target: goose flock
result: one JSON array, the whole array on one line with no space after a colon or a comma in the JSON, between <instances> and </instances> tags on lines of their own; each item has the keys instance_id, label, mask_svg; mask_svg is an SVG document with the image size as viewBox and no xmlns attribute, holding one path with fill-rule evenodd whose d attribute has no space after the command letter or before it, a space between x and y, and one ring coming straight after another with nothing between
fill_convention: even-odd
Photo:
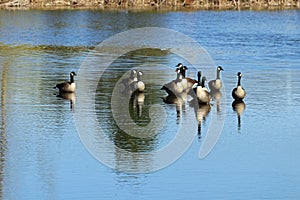
<instances>
[{"instance_id":1,"label":"goose flock","mask_svg":"<svg viewBox=\"0 0 300 200\"><path fill-rule=\"evenodd\" d=\"M191 96L200 104L209 104L212 98L213 97L218 98L217 94L219 93L222 87L222 82L220 77L220 73L224 69L220 66L217 67L216 79L209 81L208 84L209 90L206 86L206 82L207 80L205 76L202 76L202 72L198 70L197 76L197 80L186 77L186 71L188 68L181 63L176 65L176 79L169 82L163 85L161 89L167 92L168 96L163 100L167 103L175 103L180 99L185 100L186 98L187 94ZM238 78L237 87L232 90L232 96L235 102L242 102L246 95L246 90L241 86L241 82L242 72L237 73Z\"/></svg>"},{"instance_id":2,"label":"goose flock","mask_svg":"<svg viewBox=\"0 0 300 200\"><path fill-rule=\"evenodd\" d=\"M220 66L217 67L216 79L208 82L210 93L206 85L207 80L205 76L202 76L202 72L198 70L197 76L197 80L190 78L186 77L186 71L188 68L181 63L178 63L175 70L177 78L163 85L161 89L165 91L168 95L167 97L163 98L164 102L173 104L180 100L184 101L188 95L190 95L197 100L199 104L209 104L214 94L220 91L222 87L222 82L220 77L220 73L224 69ZM129 77L124 79L120 83L120 91L123 92L128 91L131 93L144 92L145 88L145 85L142 79L143 72L132 69ZM76 85L73 77L77 75L73 70L70 74L70 81L60 83L55 86L59 91L60 95L67 93L75 93ZM242 73L238 71L237 76L238 78L237 85L232 91L232 96L235 102L235 103L242 102L246 95L246 91L241 84Z\"/></svg>"},{"instance_id":3,"label":"goose flock","mask_svg":"<svg viewBox=\"0 0 300 200\"><path fill-rule=\"evenodd\" d=\"M180 113L178 105L183 105L187 100L188 96L194 98L190 102L195 109L195 113L198 123L198 133L201 129L201 122L210 111L210 103L212 99L217 102L217 111L218 109L220 101L222 95L220 91L222 87L222 82L220 74L224 69L220 66L217 67L216 72L216 79L208 81L208 89L206 86L207 81L206 76L203 76L201 71L197 71L197 79L186 77L186 71L189 68L181 63L179 63L175 66L176 78L163 85L160 89L167 93L166 97L162 98L165 103L170 104L176 104L177 117L180 117ZM135 97L139 97L134 105L138 105L141 106L145 97L143 93L145 90L145 84L142 80L143 72L133 69L130 72L129 77L122 79L119 83L120 92ZM232 91L232 97L234 100L232 104L233 109L238 113L238 123L240 127L240 118L241 114L245 108L245 104L243 101L246 95L246 91L241 84L242 72L237 72L237 86ZM75 92L76 87L74 79L76 74L73 70L70 74L70 81L60 83L55 86L59 91L59 96L62 97Z\"/></svg>"}]
</instances>

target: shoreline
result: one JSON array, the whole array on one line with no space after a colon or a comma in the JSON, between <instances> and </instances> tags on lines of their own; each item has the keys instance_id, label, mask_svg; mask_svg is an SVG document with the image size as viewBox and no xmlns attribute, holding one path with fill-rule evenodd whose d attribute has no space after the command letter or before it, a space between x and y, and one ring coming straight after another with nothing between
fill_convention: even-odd
<instances>
[{"instance_id":1,"label":"shoreline","mask_svg":"<svg viewBox=\"0 0 300 200\"><path fill-rule=\"evenodd\" d=\"M51 10L60 10L67 9L76 10L83 9L106 10L118 10L141 11L182 11L205 10L265 10L267 11L300 9L300 0L87 0L18 0L0 0L0 10L28 10L32 9Z\"/></svg>"}]
</instances>

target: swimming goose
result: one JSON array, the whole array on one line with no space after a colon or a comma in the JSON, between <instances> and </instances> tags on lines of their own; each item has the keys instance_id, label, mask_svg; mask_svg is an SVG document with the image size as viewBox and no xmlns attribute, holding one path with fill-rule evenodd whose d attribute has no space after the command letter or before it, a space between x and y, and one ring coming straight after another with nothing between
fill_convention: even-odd
<instances>
[{"instance_id":1,"label":"swimming goose","mask_svg":"<svg viewBox=\"0 0 300 200\"><path fill-rule=\"evenodd\" d=\"M130 76L131 77L125 78L122 80L121 79L120 86L120 91L123 92L127 89L128 89L129 85L136 80L137 82L137 79L135 75L137 74L137 72L134 68L132 71L131 69Z\"/></svg>"},{"instance_id":2,"label":"swimming goose","mask_svg":"<svg viewBox=\"0 0 300 200\"><path fill-rule=\"evenodd\" d=\"M208 104L210 102L210 98L211 98L209 93L206 87L205 86L206 77L204 75L202 78L202 82L201 86L197 86L196 92L197 98L200 104Z\"/></svg>"},{"instance_id":3,"label":"swimming goose","mask_svg":"<svg viewBox=\"0 0 300 200\"><path fill-rule=\"evenodd\" d=\"M201 84L201 80L202 72L200 71L198 71L197 76L197 84L194 84L193 88L191 89L194 89L190 91L189 94L195 99L197 99L197 88L200 87L199 89L202 88Z\"/></svg>"},{"instance_id":4,"label":"swimming goose","mask_svg":"<svg viewBox=\"0 0 300 200\"><path fill-rule=\"evenodd\" d=\"M168 83L164 84L162 88L161 89L161 90L165 90L169 95L176 95L181 94L184 90L184 89L181 82L182 80L182 75L180 71L180 68L177 67L175 71L176 71L177 75L176 79Z\"/></svg>"},{"instance_id":5,"label":"swimming goose","mask_svg":"<svg viewBox=\"0 0 300 200\"><path fill-rule=\"evenodd\" d=\"M68 81L61 83L57 84L55 88L58 88L60 93L69 92L75 92L76 86L74 80L74 76L76 76L76 74L73 70L70 74L70 81Z\"/></svg>"},{"instance_id":6,"label":"swimming goose","mask_svg":"<svg viewBox=\"0 0 300 200\"><path fill-rule=\"evenodd\" d=\"M237 101L241 101L245 98L246 94L246 93L245 89L241 86L241 81L242 73L240 72L237 73L238 78L237 87L232 90L232 97Z\"/></svg>"},{"instance_id":7,"label":"swimming goose","mask_svg":"<svg viewBox=\"0 0 300 200\"><path fill-rule=\"evenodd\" d=\"M132 90L132 92L143 92L145 89L145 85L143 81L141 79L142 74L143 76L143 72L139 71L137 73L137 78L138 79L134 80L135 81L131 83L130 86Z\"/></svg>"},{"instance_id":8,"label":"swimming goose","mask_svg":"<svg viewBox=\"0 0 300 200\"><path fill-rule=\"evenodd\" d=\"M221 89L222 85L222 83L220 79L220 71L223 71L223 68L220 66L217 67L216 79L214 80L209 81L209 83L208 84L211 91L217 91Z\"/></svg>"},{"instance_id":9,"label":"swimming goose","mask_svg":"<svg viewBox=\"0 0 300 200\"><path fill-rule=\"evenodd\" d=\"M191 90L195 83L197 83L197 80L189 78L186 77L186 70L189 69L185 66L181 66L183 67L180 67L180 72L182 76L182 83L181 81L184 90L187 92L189 92Z\"/></svg>"}]
</instances>

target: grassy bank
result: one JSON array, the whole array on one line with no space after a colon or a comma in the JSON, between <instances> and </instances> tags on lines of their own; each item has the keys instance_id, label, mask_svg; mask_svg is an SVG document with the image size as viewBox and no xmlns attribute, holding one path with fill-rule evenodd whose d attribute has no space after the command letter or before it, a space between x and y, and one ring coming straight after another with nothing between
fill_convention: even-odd
<instances>
[{"instance_id":1,"label":"grassy bank","mask_svg":"<svg viewBox=\"0 0 300 200\"><path fill-rule=\"evenodd\" d=\"M96 9L113 8L140 9L184 9L186 8L193 9L255 9L259 10L266 9L264 10L271 9L300 9L300 0L0 0L0 8L5 9L14 9L21 8L19 9L34 8L47 8L51 9L68 8L92 8Z\"/></svg>"}]
</instances>

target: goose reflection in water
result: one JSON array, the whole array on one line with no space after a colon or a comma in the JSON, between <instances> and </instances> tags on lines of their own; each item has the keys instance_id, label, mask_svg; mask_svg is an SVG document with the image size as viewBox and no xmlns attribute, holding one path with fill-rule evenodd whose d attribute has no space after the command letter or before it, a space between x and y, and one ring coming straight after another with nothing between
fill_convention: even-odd
<instances>
[{"instance_id":1,"label":"goose reflection in water","mask_svg":"<svg viewBox=\"0 0 300 200\"><path fill-rule=\"evenodd\" d=\"M240 131L241 125L241 116L244 111L246 107L246 103L245 105L244 101L239 101L235 100L234 102L233 100L232 106L233 110L237 113L238 121L238 128Z\"/></svg>"},{"instance_id":2,"label":"goose reflection in water","mask_svg":"<svg viewBox=\"0 0 300 200\"><path fill-rule=\"evenodd\" d=\"M145 98L145 94L143 93L133 93L132 97L131 98L132 103L133 107L133 109L137 111L137 114L140 119L142 117L143 109Z\"/></svg>"},{"instance_id":3,"label":"goose reflection in water","mask_svg":"<svg viewBox=\"0 0 300 200\"><path fill-rule=\"evenodd\" d=\"M216 102L217 113L220 113L221 111L220 105L222 97L222 92L218 90L214 90L216 91L211 91L210 94L213 101Z\"/></svg>"},{"instance_id":4,"label":"goose reflection in water","mask_svg":"<svg viewBox=\"0 0 300 200\"><path fill-rule=\"evenodd\" d=\"M76 97L75 93L69 93L61 92L56 96L61 98L63 99L71 101L70 102L70 108L73 112L74 111L74 107L76 99Z\"/></svg>"},{"instance_id":5,"label":"goose reflection in water","mask_svg":"<svg viewBox=\"0 0 300 200\"><path fill-rule=\"evenodd\" d=\"M169 104L175 104L176 106L176 113L177 119L178 121L181 115L182 106L183 107L184 107L187 100L188 94L184 92L183 93L176 95L176 96L172 94L170 94L167 96L163 98L162 98L164 103Z\"/></svg>"},{"instance_id":6,"label":"goose reflection in water","mask_svg":"<svg viewBox=\"0 0 300 200\"><path fill-rule=\"evenodd\" d=\"M200 140L201 136L201 130L202 122L204 122L207 116L210 112L211 108L211 105L209 104L201 104L196 100L198 99L194 99L190 101L189 105L194 108L194 111L195 115L198 125L197 134L198 132L198 137Z\"/></svg>"}]
</instances>

